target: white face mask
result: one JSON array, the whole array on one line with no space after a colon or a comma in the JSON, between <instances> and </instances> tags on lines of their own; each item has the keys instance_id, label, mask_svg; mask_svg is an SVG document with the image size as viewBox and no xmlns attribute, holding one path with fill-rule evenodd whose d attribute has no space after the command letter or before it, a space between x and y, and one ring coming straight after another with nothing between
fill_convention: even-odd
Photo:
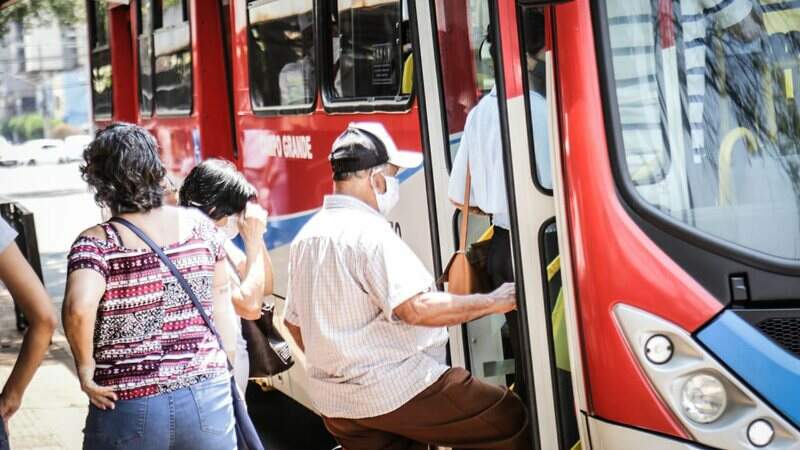
<instances>
[{"instance_id":1,"label":"white face mask","mask_svg":"<svg viewBox=\"0 0 800 450\"><path fill-rule=\"evenodd\" d=\"M232 239L236 237L239 233L238 222L238 215L233 215L228 217L227 222L224 226L220 228L224 233L228 239Z\"/></svg>"},{"instance_id":2,"label":"white face mask","mask_svg":"<svg viewBox=\"0 0 800 450\"><path fill-rule=\"evenodd\" d=\"M380 193L376 188L374 182L372 187L375 193L379 211L385 216L388 216L389 214L398 203L400 199L400 184L397 178L384 174L386 189L385 193ZM373 176L377 174L380 172L375 172Z\"/></svg>"}]
</instances>

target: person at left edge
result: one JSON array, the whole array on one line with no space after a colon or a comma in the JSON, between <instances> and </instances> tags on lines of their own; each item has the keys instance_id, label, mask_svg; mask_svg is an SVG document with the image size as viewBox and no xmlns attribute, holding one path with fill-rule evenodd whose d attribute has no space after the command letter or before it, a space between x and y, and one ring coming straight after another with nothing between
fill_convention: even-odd
<instances>
[{"instance_id":1,"label":"person at left edge","mask_svg":"<svg viewBox=\"0 0 800 450\"><path fill-rule=\"evenodd\" d=\"M67 288L62 312L64 327L74 358L81 387L90 400L84 433L83 449L214 450L232 450L237 446L230 377L225 353L186 292L156 254L130 230L104 222L81 233L72 246L69 256ZM100 131L84 153L83 177L94 191L97 204L108 207L113 216L123 218L140 228L160 246L186 279L209 315L213 317L214 298L229 295L223 236L206 216L196 210L163 205L163 180L165 173L155 140L146 130L132 124L116 123Z\"/></svg>"},{"instance_id":2,"label":"person at left edge","mask_svg":"<svg viewBox=\"0 0 800 450\"><path fill-rule=\"evenodd\" d=\"M51 300L44 287L14 241L18 233L0 217L0 280L10 292L12 297L24 314L29 324L29 328L24 336L19 356L0 394L0 415L2 419L0 431L0 450L9 450L8 421L20 407L23 394L46 353L57 322L55 312Z\"/></svg>"}]
</instances>

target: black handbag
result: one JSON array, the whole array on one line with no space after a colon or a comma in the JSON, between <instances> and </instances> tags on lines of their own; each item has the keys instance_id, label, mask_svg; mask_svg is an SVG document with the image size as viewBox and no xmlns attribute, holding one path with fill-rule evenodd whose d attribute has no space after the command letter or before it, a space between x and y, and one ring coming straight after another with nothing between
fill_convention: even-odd
<instances>
[{"instance_id":1,"label":"black handbag","mask_svg":"<svg viewBox=\"0 0 800 450\"><path fill-rule=\"evenodd\" d=\"M152 249L170 271L187 294L203 319L206 325L218 340L220 348L224 350L221 338L196 295L186 280L175 265L163 251L161 247L154 243L140 228L124 219L115 217L110 219L110 222L115 222L127 227ZM249 415L244 401L241 397L233 376L231 374L230 387L233 399L233 406L235 418L235 426L237 437L237 450L264 450L264 447ZM228 369L232 372L232 365L228 360Z\"/></svg>"},{"instance_id":2,"label":"black handbag","mask_svg":"<svg viewBox=\"0 0 800 450\"><path fill-rule=\"evenodd\" d=\"M262 308L262 316L256 320L250 320L242 319L242 333L247 345L250 366L249 377L254 378L270 377L286 371L293 366L294 362L290 348L288 344L275 327L273 321L275 305L266 303Z\"/></svg>"}]
</instances>

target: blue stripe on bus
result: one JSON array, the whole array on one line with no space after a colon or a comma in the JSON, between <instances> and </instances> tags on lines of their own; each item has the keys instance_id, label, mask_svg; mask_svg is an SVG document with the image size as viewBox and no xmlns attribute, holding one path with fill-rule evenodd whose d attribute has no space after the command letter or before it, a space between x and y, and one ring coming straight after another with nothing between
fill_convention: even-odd
<instances>
[{"instance_id":1,"label":"blue stripe on bus","mask_svg":"<svg viewBox=\"0 0 800 450\"><path fill-rule=\"evenodd\" d=\"M267 227L267 231L265 235L265 243L270 250L290 244L303 227L313 216L319 210L312 210L303 214L286 217L270 217ZM399 173L397 177L402 184L423 168L422 164L420 167L405 170ZM238 235L233 241L238 247L243 248L243 242Z\"/></svg>"},{"instance_id":2,"label":"blue stripe on bus","mask_svg":"<svg viewBox=\"0 0 800 450\"><path fill-rule=\"evenodd\" d=\"M800 381L800 359L786 351L731 311L726 311L697 335L698 339L717 357L722 361L740 378L796 426L800 426L800 390L797 385Z\"/></svg>"}]
</instances>

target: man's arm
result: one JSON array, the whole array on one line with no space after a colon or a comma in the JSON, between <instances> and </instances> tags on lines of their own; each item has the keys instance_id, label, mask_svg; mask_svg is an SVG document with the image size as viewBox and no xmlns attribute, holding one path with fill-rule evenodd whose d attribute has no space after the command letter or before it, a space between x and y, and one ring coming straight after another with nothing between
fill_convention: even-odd
<instances>
[{"instance_id":1,"label":"man's arm","mask_svg":"<svg viewBox=\"0 0 800 450\"><path fill-rule=\"evenodd\" d=\"M287 329L291 335L298 347L304 352L305 350L302 338L301 331L300 327L294 325L288 321L284 319L284 324Z\"/></svg>"},{"instance_id":2,"label":"man's arm","mask_svg":"<svg viewBox=\"0 0 800 450\"><path fill-rule=\"evenodd\" d=\"M23 312L30 325L28 332L24 336L20 353L0 396L0 414L3 420L8 420L20 406L22 396L45 355L57 323L55 311L50 298L38 278L21 253L16 245L12 243L7 249L0 254L0 278L9 290L12 296Z\"/></svg>"},{"instance_id":3,"label":"man's arm","mask_svg":"<svg viewBox=\"0 0 800 450\"><path fill-rule=\"evenodd\" d=\"M462 324L491 314L499 314L511 311L516 308L516 300L515 285L511 283L506 283L490 294L477 294L462 296L441 292L421 293L404 302L393 310L394 314L402 321L411 325L432 327L451 326Z\"/></svg>"}]
</instances>

